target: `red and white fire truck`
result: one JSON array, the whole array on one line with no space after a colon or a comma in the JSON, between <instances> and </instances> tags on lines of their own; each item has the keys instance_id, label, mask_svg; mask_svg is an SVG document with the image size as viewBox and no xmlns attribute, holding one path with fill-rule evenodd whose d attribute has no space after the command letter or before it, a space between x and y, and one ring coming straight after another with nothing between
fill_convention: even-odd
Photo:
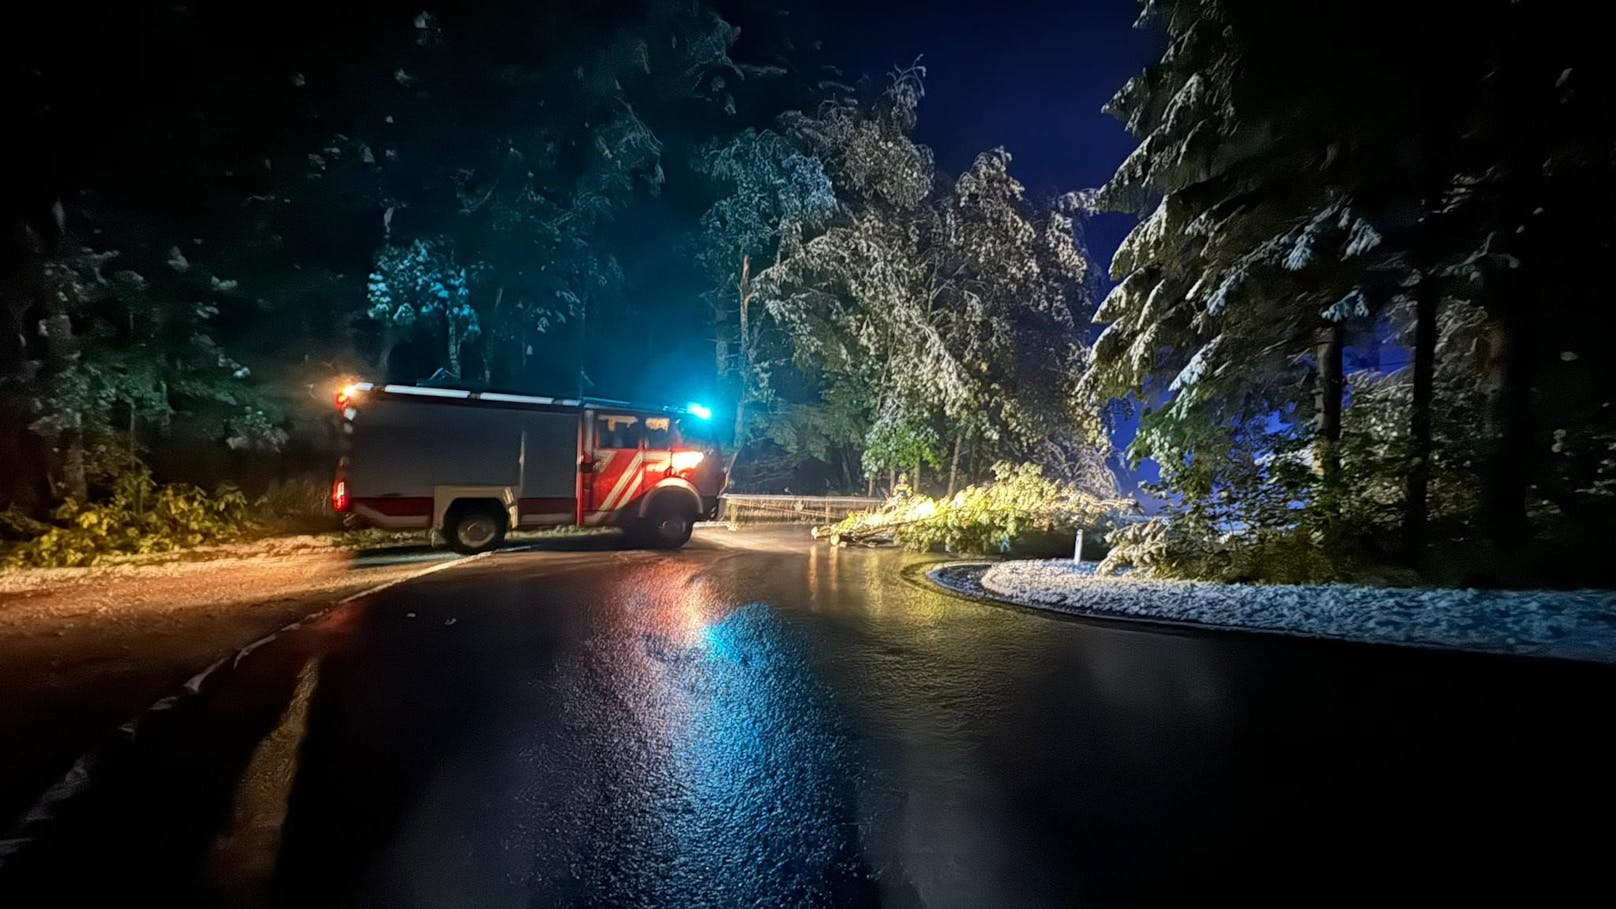
<instances>
[{"instance_id":1,"label":"red and white fire truck","mask_svg":"<svg viewBox=\"0 0 1616 909\"><path fill-rule=\"evenodd\" d=\"M510 529L562 525L622 526L641 545L672 549L685 545L697 520L715 513L723 473L716 451L699 440L710 413L698 405L682 407L652 406L592 398L558 398L457 388L355 382L336 394L344 449L330 495L333 507L354 524L387 528L430 528L440 531L453 549L475 553L497 547Z\"/></svg>"}]
</instances>

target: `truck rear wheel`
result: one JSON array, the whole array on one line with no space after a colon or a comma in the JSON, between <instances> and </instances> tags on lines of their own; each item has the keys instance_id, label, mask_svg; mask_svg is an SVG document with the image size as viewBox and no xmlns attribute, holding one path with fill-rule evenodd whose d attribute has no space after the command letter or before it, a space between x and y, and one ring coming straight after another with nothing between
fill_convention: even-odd
<instances>
[{"instance_id":1,"label":"truck rear wheel","mask_svg":"<svg viewBox=\"0 0 1616 909\"><path fill-rule=\"evenodd\" d=\"M645 516L639 520L634 536L641 545L659 549L678 549L685 545L691 537L697 514L679 503L671 501L653 503Z\"/></svg>"},{"instance_id":2,"label":"truck rear wheel","mask_svg":"<svg viewBox=\"0 0 1616 909\"><path fill-rule=\"evenodd\" d=\"M445 535L451 549L464 554L474 554L488 551L498 547L503 540L507 529L507 516L499 509L484 505L454 506L445 519Z\"/></svg>"}]
</instances>

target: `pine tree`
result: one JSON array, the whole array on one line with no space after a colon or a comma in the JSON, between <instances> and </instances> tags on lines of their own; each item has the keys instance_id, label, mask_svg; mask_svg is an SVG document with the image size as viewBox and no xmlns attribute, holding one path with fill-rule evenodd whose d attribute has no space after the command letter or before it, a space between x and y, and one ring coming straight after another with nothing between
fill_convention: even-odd
<instances>
[{"instance_id":1,"label":"pine tree","mask_svg":"<svg viewBox=\"0 0 1616 909\"><path fill-rule=\"evenodd\" d=\"M1268 70L1304 64L1267 52L1266 40L1281 29L1257 22L1251 6L1217 0L1147 4L1144 20L1164 23L1170 40L1161 61L1125 85L1108 107L1141 142L1100 195L1100 204L1145 214L1111 263L1116 286L1095 317L1105 325L1085 389L1100 399L1135 396L1147 405L1131 456L1159 461L1166 485L1224 520L1251 520L1253 514L1235 515L1245 494L1219 495L1248 483L1286 484L1325 520L1338 478L1346 336L1366 325L1397 270L1373 221L1374 202L1356 179L1359 167L1330 113L1297 106ZM1312 73L1283 72L1283 79L1305 81ZM1252 470L1254 457L1268 466Z\"/></svg>"},{"instance_id":2,"label":"pine tree","mask_svg":"<svg viewBox=\"0 0 1616 909\"><path fill-rule=\"evenodd\" d=\"M1110 107L1142 141L1101 195L1103 204L1149 212L1112 262L1119 285L1101 308L1102 333L1086 388L1098 397L1135 396L1148 406L1132 454L1159 460L1166 483L1206 528L1322 532L1315 540L1339 539L1343 517L1364 517L1343 477L1365 484L1364 463L1381 463L1401 487L1399 524L1405 558L1423 563L1433 506L1459 524L1446 468L1487 451L1487 525L1505 551L1523 538L1528 482L1544 482L1550 439L1533 428L1547 400L1563 406L1567 424L1603 425L1580 391L1603 383L1578 381L1571 394L1540 395L1547 377L1573 373L1594 327L1580 289L1598 285L1585 266L1608 239L1609 211L1592 202L1610 182L1609 72L1590 40L1561 41L1555 4L1316 4L1279 7L1242 0L1147 2L1144 20L1162 23L1170 41L1161 61L1119 91ZM1403 388L1405 428L1381 437L1382 452L1367 457L1360 432L1351 471L1344 463L1343 425L1383 425L1389 387ZM1343 376L1344 365L1378 338L1406 348L1411 365L1402 374ZM1455 438L1442 402L1473 401L1478 393L1492 401L1480 440ZM1546 297L1551 273L1577 289L1555 311L1552 343L1527 313ZM1563 488L1565 506L1575 510L1592 500ZM1491 318L1478 330L1468 315L1479 308ZM1595 429L1582 451L1602 445ZM1474 342L1451 344L1450 330ZM1450 525L1450 542L1468 534Z\"/></svg>"}]
</instances>

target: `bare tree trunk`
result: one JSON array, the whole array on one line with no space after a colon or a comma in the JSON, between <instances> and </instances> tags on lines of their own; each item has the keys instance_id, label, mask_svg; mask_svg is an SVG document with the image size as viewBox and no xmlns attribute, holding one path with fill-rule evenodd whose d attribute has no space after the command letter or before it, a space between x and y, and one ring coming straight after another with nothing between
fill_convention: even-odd
<instances>
[{"instance_id":1,"label":"bare tree trunk","mask_svg":"<svg viewBox=\"0 0 1616 909\"><path fill-rule=\"evenodd\" d=\"M1500 556L1506 560L1518 554L1527 537L1526 501L1530 478L1531 437L1533 432L1532 401L1533 366L1531 359L1530 315L1522 298L1524 288L1517 282L1505 292L1511 297L1503 302L1501 317L1503 341L1502 385L1495 404L1498 441L1489 466L1484 493L1484 507L1487 531Z\"/></svg>"},{"instance_id":2,"label":"bare tree trunk","mask_svg":"<svg viewBox=\"0 0 1616 909\"><path fill-rule=\"evenodd\" d=\"M138 452L137 421L137 408L133 395L128 400L129 410L128 429L129 457L128 470L133 475L139 468L140 464ZM134 337L136 329L136 323L134 311L131 307L127 314L127 321L130 338ZM143 501L138 504L137 513L143 513Z\"/></svg>"},{"instance_id":3,"label":"bare tree trunk","mask_svg":"<svg viewBox=\"0 0 1616 909\"><path fill-rule=\"evenodd\" d=\"M59 459L57 486L57 496L83 502L88 499L88 493L83 430L79 417L75 415L72 426L61 432L53 439Z\"/></svg>"},{"instance_id":4,"label":"bare tree trunk","mask_svg":"<svg viewBox=\"0 0 1616 909\"><path fill-rule=\"evenodd\" d=\"M751 298L757 294L751 288L751 256L741 256L740 261L740 277L735 280L735 313L737 317L737 334L735 338L735 354L740 357L740 365L734 368L740 378L735 393L735 431L729 458L729 468L724 474L724 488L729 488L729 477L740 457L740 452L747 444L747 405L753 397L756 340L752 337L756 329L751 322ZM720 343L718 357L725 356Z\"/></svg>"},{"instance_id":5,"label":"bare tree trunk","mask_svg":"<svg viewBox=\"0 0 1616 909\"><path fill-rule=\"evenodd\" d=\"M745 402L744 398L736 402L732 447L726 464L724 481L720 492L721 496L730 486L733 473L744 445L745 409Z\"/></svg>"},{"instance_id":6,"label":"bare tree trunk","mask_svg":"<svg viewBox=\"0 0 1616 909\"><path fill-rule=\"evenodd\" d=\"M1416 292L1415 334L1413 356L1413 383L1410 416L1410 449L1405 491L1404 528L1405 557L1410 565L1417 566L1423 563L1428 531L1428 495L1431 472L1432 440L1432 414L1439 291L1433 280L1426 278L1420 282Z\"/></svg>"},{"instance_id":7,"label":"bare tree trunk","mask_svg":"<svg viewBox=\"0 0 1616 909\"><path fill-rule=\"evenodd\" d=\"M1339 480L1342 407L1344 387L1343 358L1345 331L1343 323L1336 322L1325 329L1318 349L1319 375L1315 390L1317 421L1315 439L1315 467L1322 479L1326 490L1333 490Z\"/></svg>"},{"instance_id":8,"label":"bare tree trunk","mask_svg":"<svg viewBox=\"0 0 1616 909\"><path fill-rule=\"evenodd\" d=\"M717 375L722 376L730 373L729 354L729 343L725 333L727 320L721 306L715 302L710 306L713 313L715 371Z\"/></svg>"},{"instance_id":9,"label":"bare tree trunk","mask_svg":"<svg viewBox=\"0 0 1616 909\"><path fill-rule=\"evenodd\" d=\"M745 417L747 405L752 395L753 370L754 366L749 305L754 295L751 285L749 258L743 255L739 277L736 284L738 320L737 353L741 361L738 368L739 377L731 450L727 465L722 493L728 490L735 466L747 441Z\"/></svg>"},{"instance_id":10,"label":"bare tree trunk","mask_svg":"<svg viewBox=\"0 0 1616 909\"><path fill-rule=\"evenodd\" d=\"M481 346L484 353L482 360L484 384L492 385L494 381L494 352L497 351L497 346L493 344L490 336L485 335ZM505 289L501 284L497 290L494 305L496 324L503 320L500 311Z\"/></svg>"},{"instance_id":11,"label":"bare tree trunk","mask_svg":"<svg viewBox=\"0 0 1616 909\"><path fill-rule=\"evenodd\" d=\"M946 496L952 498L957 489L957 482L961 451L965 433L962 430L956 434L950 465Z\"/></svg>"},{"instance_id":12,"label":"bare tree trunk","mask_svg":"<svg viewBox=\"0 0 1616 909\"><path fill-rule=\"evenodd\" d=\"M923 487L923 462L917 460L915 467L915 473L912 487L916 494L923 494L922 485Z\"/></svg>"},{"instance_id":13,"label":"bare tree trunk","mask_svg":"<svg viewBox=\"0 0 1616 909\"><path fill-rule=\"evenodd\" d=\"M74 412L66 425L50 434L49 442L56 457L55 493L57 497L83 502L88 498L82 414ZM44 372L46 377L60 374L69 369L78 351L69 316L59 295L45 293L43 297L46 316L44 329L46 362Z\"/></svg>"},{"instance_id":14,"label":"bare tree trunk","mask_svg":"<svg viewBox=\"0 0 1616 909\"><path fill-rule=\"evenodd\" d=\"M1326 326L1320 334L1317 350L1318 372L1315 383L1315 429L1313 441L1314 470L1320 481L1309 505L1321 524L1326 546L1333 551L1339 543L1339 528L1340 498L1339 489L1342 404L1344 387L1343 370L1343 356L1345 326L1337 321Z\"/></svg>"},{"instance_id":15,"label":"bare tree trunk","mask_svg":"<svg viewBox=\"0 0 1616 909\"><path fill-rule=\"evenodd\" d=\"M29 514L43 514L51 497L49 459L39 435L30 428L33 374L26 339L35 333L27 326L30 307L50 296L44 285L44 263L58 253L66 230L65 212L59 200L49 194L46 181L19 184L24 190L13 198L9 194L0 225L0 508L15 507Z\"/></svg>"},{"instance_id":16,"label":"bare tree trunk","mask_svg":"<svg viewBox=\"0 0 1616 909\"><path fill-rule=\"evenodd\" d=\"M461 374L461 359L459 330L452 318L446 318L448 364L451 373L458 379Z\"/></svg>"},{"instance_id":17,"label":"bare tree trunk","mask_svg":"<svg viewBox=\"0 0 1616 909\"><path fill-rule=\"evenodd\" d=\"M398 341L396 328L389 322L383 324L379 355L377 365L384 382L394 379L391 373L391 357Z\"/></svg>"}]
</instances>

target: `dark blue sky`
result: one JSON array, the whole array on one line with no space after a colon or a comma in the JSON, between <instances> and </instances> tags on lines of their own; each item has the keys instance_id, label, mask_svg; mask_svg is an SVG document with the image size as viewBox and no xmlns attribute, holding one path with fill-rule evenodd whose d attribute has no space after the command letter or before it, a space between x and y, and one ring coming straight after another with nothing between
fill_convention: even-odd
<instances>
[{"instance_id":1,"label":"dark blue sky","mask_svg":"<svg viewBox=\"0 0 1616 909\"><path fill-rule=\"evenodd\" d=\"M1127 79L1160 55L1161 33L1131 28L1139 9L1135 0L1069 0L1065 2L981 2L905 0L862 2L826 0L797 14L810 18L809 32L825 36L824 55L849 74L880 74L920 57L927 70L927 97L920 114L919 138L935 150L941 167L959 172L982 150L1002 145L1013 155L1013 171L1035 195L1097 186L1106 181L1135 144L1115 120L1101 112L1101 107ZM1096 258L1105 265L1133 222L1127 215L1103 215L1090 225L1089 241Z\"/></svg>"}]
</instances>

